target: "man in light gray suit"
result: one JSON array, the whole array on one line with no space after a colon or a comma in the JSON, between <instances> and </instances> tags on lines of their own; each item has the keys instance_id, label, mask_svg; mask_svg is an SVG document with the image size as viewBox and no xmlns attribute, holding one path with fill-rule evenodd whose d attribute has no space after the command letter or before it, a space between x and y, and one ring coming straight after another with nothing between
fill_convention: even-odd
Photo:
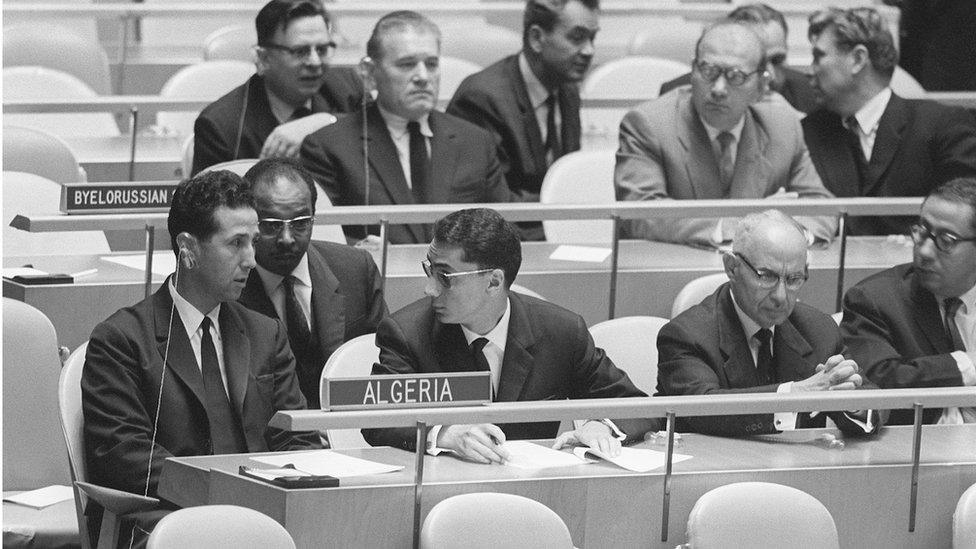
<instances>
[{"instance_id":1,"label":"man in light gray suit","mask_svg":"<svg viewBox=\"0 0 976 549\"><path fill-rule=\"evenodd\" d=\"M683 87L640 106L626 115L621 125L614 179L617 200L832 197L822 184L810 160L799 121L786 105L760 101L769 81L761 38L751 29L737 22L724 20L706 30L697 43L690 88ZM738 218L682 219L650 219L627 220L622 228L624 238L642 238L709 247L727 245L739 227ZM831 240L837 226L834 218L799 218L809 242Z\"/></svg>"}]
</instances>

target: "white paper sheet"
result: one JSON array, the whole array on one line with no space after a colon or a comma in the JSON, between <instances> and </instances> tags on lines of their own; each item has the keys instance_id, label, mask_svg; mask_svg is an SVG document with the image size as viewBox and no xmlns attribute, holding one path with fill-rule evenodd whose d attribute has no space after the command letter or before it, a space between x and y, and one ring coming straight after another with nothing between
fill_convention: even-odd
<instances>
[{"instance_id":1,"label":"white paper sheet","mask_svg":"<svg viewBox=\"0 0 976 549\"><path fill-rule=\"evenodd\" d=\"M291 464L297 469L316 475L326 475L338 478L344 478L392 472L402 470L403 466L390 465L348 456L329 450L316 450L312 451L271 456L264 456L251 458L257 461L280 467Z\"/></svg>"},{"instance_id":2,"label":"white paper sheet","mask_svg":"<svg viewBox=\"0 0 976 549\"><path fill-rule=\"evenodd\" d=\"M12 267L10 268L3 268L3 277L11 279L16 276L25 276L38 275L42 276L50 274L48 272L29 267Z\"/></svg>"},{"instance_id":3,"label":"white paper sheet","mask_svg":"<svg viewBox=\"0 0 976 549\"><path fill-rule=\"evenodd\" d=\"M503 446L509 451L510 459L504 465L525 469L538 469L578 465L592 462L592 460L577 456L572 453L555 450L549 447L526 441L508 441Z\"/></svg>"},{"instance_id":4,"label":"white paper sheet","mask_svg":"<svg viewBox=\"0 0 976 549\"><path fill-rule=\"evenodd\" d=\"M3 498L3 501L10 502L34 508L39 509L64 501L70 500L74 497L72 488L70 486L56 485L46 487Z\"/></svg>"},{"instance_id":5,"label":"white paper sheet","mask_svg":"<svg viewBox=\"0 0 976 549\"><path fill-rule=\"evenodd\" d=\"M153 274L161 276L167 276L175 271L176 263L175 255L170 251L154 253L153 258L152 270ZM132 255L123 255L103 256L99 259L145 272L145 254L134 254Z\"/></svg>"},{"instance_id":6,"label":"white paper sheet","mask_svg":"<svg viewBox=\"0 0 976 549\"><path fill-rule=\"evenodd\" d=\"M573 453L582 459L587 455L595 455L628 470L636 472L646 472L666 465L666 453L654 450L623 447L620 456L611 458L603 454L600 450L587 447L576 447ZM677 463L691 458L691 455L673 454L672 462Z\"/></svg>"},{"instance_id":7,"label":"white paper sheet","mask_svg":"<svg viewBox=\"0 0 976 549\"><path fill-rule=\"evenodd\" d=\"M593 247L585 246L560 245L550 254L550 259L557 260L584 262L602 263L611 255L612 251L610 248Z\"/></svg>"}]
</instances>

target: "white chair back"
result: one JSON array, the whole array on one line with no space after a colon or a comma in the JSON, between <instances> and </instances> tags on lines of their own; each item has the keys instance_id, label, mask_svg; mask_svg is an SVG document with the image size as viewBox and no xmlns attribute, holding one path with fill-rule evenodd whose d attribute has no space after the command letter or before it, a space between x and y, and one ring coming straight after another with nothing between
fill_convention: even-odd
<instances>
[{"instance_id":1,"label":"white chair back","mask_svg":"<svg viewBox=\"0 0 976 549\"><path fill-rule=\"evenodd\" d=\"M703 26L701 22L690 21L680 17L669 17L665 18L652 18L647 20L643 28L634 34L627 48L627 55L649 55L672 60L682 63L688 63L695 56L695 45L701 34Z\"/></svg>"},{"instance_id":2,"label":"white chair back","mask_svg":"<svg viewBox=\"0 0 976 549\"><path fill-rule=\"evenodd\" d=\"M658 355L656 341L659 330L668 323L668 319L651 316L632 316L612 319L598 323L589 328L596 346L603 349L616 366L625 372L634 384L648 395L652 395L656 392Z\"/></svg>"},{"instance_id":3,"label":"white chair back","mask_svg":"<svg viewBox=\"0 0 976 549\"><path fill-rule=\"evenodd\" d=\"M909 73L899 66L895 66L890 85L893 92L904 98L913 99L923 99L927 93L923 86Z\"/></svg>"},{"instance_id":4,"label":"white chair back","mask_svg":"<svg viewBox=\"0 0 976 549\"><path fill-rule=\"evenodd\" d=\"M472 549L477 548L512 549L528 547L544 547L552 549L573 549L573 542L567 526L559 515L542 503L519 495L499 493L470 493L450 497L436 504L430 511L425 519L421 530L419 546L423 549Z\"/></svg>"},{"instance_id":5,"label":"white chair back","mask_svg":"<svg viewBox=\"0 0 976 549\"><path fill-rule=\"evenodd\" d=\"M585 79L581 88L581 95L588 98L644 98L651 99L657 97L662 84L690 71L690 67L687 63L664 58L645 56L629 56L608 62L594 69Z\"/></svg>"},{"instance_id":6,"label":"white chair back","mask_svg":"<svg viewBox=\"0 0 976 549\"><path fill-rule=\"evenodd\" d=\"M486 67L498 61L504 57L519 51L522 45L522 39L521 34L503 26L488 24L484 22L459 21L455 24L446 22L439 25L442 30L441 53L445 55L469 61L482 67Z\"/></svg>"},{"instance_id":7,"label":"white chair back","mask_svg":"<svg viewBox=\"0 0 976 549\"><path fill-rule=\"evenodd\" d=\"M483 67L473 62L468 60L444 55L440 57L440 65L439 63L440 74L439 99L444 100L450 100L463 80L469 76L482 70Z\"/></svg>"},{"instance_id":8,"label":"white chair back","mask_svg":"<svg viewBox=\"0 0 976 549\"><path fill-rule=\"evenodd\" d=\"M705 298L714 292L720 286L726 282L729 277L723 272L704 276L695 279L686 284L678 293L673 302L671 312L671 318L675 317L689 308L699 303Z\"/></svg>"},{"instance_id":9,"label":"white chair back","mask_svg":"<svg viewBox=\"0 0 976 549\"><path fill-rule=\"evenodd\" d=\"M255 72L255 64L236 60L219 60L202 62L182 68L171 76L163 86L160 92L160 97L188 97L215 100L246 82ZM157 125L181 136L192 135L194 123L199 112L170 112L162 111L157 114Z\"/></svg>"},{"instance_id":10,"label":"white chair back","mask_svg":"<svg viewBox=\"0 0 976 549\"><path fill-rule=\"evenodd\" d=\"M3 96L5 100L27 100L50 99L62 101L91 99L99 96L86 82L67 72L40 66L17 66L3 68ZM113 137L121 134L113 113L52 113L4 114L4 124L36 128L63 137Z\"/></svg>"},{"instance_id":11,"label":"white chair back","mask_svg":"<svg viewBox=\"0 0 976 549\"><path fill-rule=\"evenodd\" d=\"M279 523L270 517L256 510L233 505L205 505L177 510L167 515L159 521L148 538L147 549L172 549L222 547L233 547L237 549L295 549L296 545L288 531Z\"/></svg>"},{"instance_id":12,"label":"white chair back","mask_svg":"<svg viewBox=\"0 0 976 549\"><path fill-rule=\"evenodd\" d=\"M972 484L961 496L954 511L952 523L953 537L953 549L976 549L976 484Z\"/></svg>"},{"instance_id":13,"label":"white chair back","mask_svg":"<svg viewBox=\"0 0 976 549\"><path fill-rule=\"evenodd\" d=\"M510 288L510 291L536 298L545 301L549 301L545 297L538 293L528 288L518 284L513 283Z\"/></svg>"},{"instance_id":14,"label":"white chair back","mask_svg":"<svg viewBox=\"0 0 976 549\"><path fill-rule=\"evenodd\" d=\"M61 426L69 463L69 472L73 482L87 482L85 449L84 444L81 380L88 342L85 342L70 354L61 370L57 391ZM80 531L83 540L88 540L87 518L85 514L88 498L75 484L73 490Z\"/></svg>"},{"instance_id":15,"label":"white chair back","mask_svg":"<svg viewBox=\"0 0 976 549\"><path fill-rule=\"evenodd\" d=\"M339 346L328 359L322 371L320 382L320 402L326 402L326 379L334 378L369 376L372 370L372 365L379 359L379 349L375 343L375 333L361 335L346 342ZM328 429L326 435L332 448L336 449L359 448L367 448L371 446L363 438L359 429Z\"/></svg>"},{"instance_id":16,"label":"white chair back","mask_svg":"<svg viewBox=\"0 0 976 549\"><path fill-rule=\"evenodd\" d=\"M34 21L29 23L8 26L3 29L3 67L24 66L42 66L67 72L87 83L97 94L106 95L113 93L111 85L108 56L96 39L83 36L66 27Z\"/></svg>"},{"instance_id":17,"label":"white chair back","mask_svg":"<svg viewBox=\"0 0 976 549\"><path fill-rule=\"evenodd\" d=\"M8 171L32 173L58 183L67 183L82 182L86 180L85 173L69 146L63 139L42 130L10 125L3 125L3 170Z\"/></svg>"},{"instance_id":18,"label":"white chair back","mask_svg":"<svg viewBox=\"0 0 976 549\"><path fill-rule=\"evenodd\" d=\"M214 31L204 39L203 58L208 61L217 60L224 60L253 61L254 57L254 47L256 43L255 28L251 25L229 25Z\"/></svg>"},{"instance_id":19,"label":"white chair back","mask_svg":"<svg viewBox=\"0 0 976 549\"><path fill-rule=\"evenodd\" d=\"M542 182L540 193L540 204L600 204L609 205L615 202L613 175L615 160L615 150L585 150L570 153L558 159L551 165ZM602 244L609 245L612 241L612 221L584 220L556 221L544 220L543 225L547 241L561 243Z\"/></svg>"}]
</instances>

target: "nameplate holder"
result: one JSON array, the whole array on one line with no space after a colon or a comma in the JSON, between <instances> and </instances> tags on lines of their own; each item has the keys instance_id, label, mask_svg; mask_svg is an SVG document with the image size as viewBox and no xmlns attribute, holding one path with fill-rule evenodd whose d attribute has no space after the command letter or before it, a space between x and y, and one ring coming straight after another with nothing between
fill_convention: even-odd
<instances>
[{"instance_id":1,"label":"nameplate holder","mask_svg":"<svg viewBox=\"0 0 976 549\"><path fill-rule=\"evenodd\" d=\"M173 194L178 183L177 181L162 182L83 183L68 183L62 185L60 204L60 211L67 214L145 213L154 212L165 212L169 210Z\"/></svg>"},{"instance_id":2,"label":"nameplate holder","mask_svg":"<svg viewBox=\"0 0 976 549\"><path fill-rule=\"evenodd\" d=\"M448 373L389 375L327 379L325 399L322 404L322 410L348 410L477 405L487 404L491 398L491 384L489 372L452 372Z\"/></svg>"}]
</instances>

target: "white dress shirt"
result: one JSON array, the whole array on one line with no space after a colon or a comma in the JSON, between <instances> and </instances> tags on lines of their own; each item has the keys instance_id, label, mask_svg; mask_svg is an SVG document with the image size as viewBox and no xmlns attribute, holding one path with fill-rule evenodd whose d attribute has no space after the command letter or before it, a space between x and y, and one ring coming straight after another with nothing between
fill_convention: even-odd
<instances>
[{"instance_id":1,"label":"white dress shirt","mask_svg":"<svg viewBox=\"0 0 976 549\"><path fill-rule=\"evenodd\" d=\"M867 161L870 162L877 133L881 118L889 102L892 95L892 91L890 87L886 87L861 107L854 115L858 122L859 127L857 131L862 150Z\"/></svg>"},{"instance_id":2,"label":"white dress shirt","mask_svg":"<svg viewBox=\"0 0 976 549\"><path fill-rule=\"evenodd\" d=\"M198 369L202 370L201 353L203 331L201 325L205 316L211 319L210 332L215 348L219 368L224 386L224 390L229 396L227 375L224 363L224 356L218 318L219 320L220 304L216 306L205 315L180 295L173 284L172 278L167 285L177 313L184 327L197 363Z\"/></svg>"},{"instance_id":3,"label":"white dress shirt","mask_svg":"<svg viewBox=\"0 0 976 549\"><path fill-rule=\"evenodd\" d=\"M959 296L963 303L955 313L955 322L966 351L955 351L950 354L955 360L962 376L964 386L976 386L976 286ZM957 424L963 423L962 415L958 407L951 407L945 409L938 423ZM945 319L945 309L941 298L937 298L941 316Z\"/></svg>"},{"instance_id":4,"label":"white dress shirt","mask_svg":"<svg viewBox=\"0 0 976 549\"><path fill-rule=\"evenodd\" d=\"M547 122L549 109L547 103L548 98L555 90L548 90L532 71L523 52L518 55L519 68L522 78L525 83L530 102L533 109L542 140L544 145L548 137ZM557 102L555 106L555 124L557 131L561 132L561 113ZM550 163L552 158L547 159Z\"/></svg>"},{"instance_id":5,"label":"white dress shirt","mask_svg":"<svg viewBox=\"0 0 976 549\"><path fill-rule=\"evenodd\" d=\"M295 293L310 330L314 329L311 308L312 286L308 263L308 257L306 252L291 274L297 279L294 285ZM265 269L260 265L255 266L267 295L271 301L279 318L283 321L286 319L284 277Z\"/></svg>"},{"instance_id":6,"label":"white dress shirt","mask_svg":"<svg viewBox=\"0 0 976 549\"><path fill-rule=\"evenodd\" d=\"M408 120L385 110L379 106L379 111L383 118L397 151L398 156L408 187L412 188L410 156L410 136L407 128ZM421 134L427 138L425 140L429 158L430 152L430 140L433 136L429 123L429 113L418 120Z\"/></svg>"}]
</instances>

